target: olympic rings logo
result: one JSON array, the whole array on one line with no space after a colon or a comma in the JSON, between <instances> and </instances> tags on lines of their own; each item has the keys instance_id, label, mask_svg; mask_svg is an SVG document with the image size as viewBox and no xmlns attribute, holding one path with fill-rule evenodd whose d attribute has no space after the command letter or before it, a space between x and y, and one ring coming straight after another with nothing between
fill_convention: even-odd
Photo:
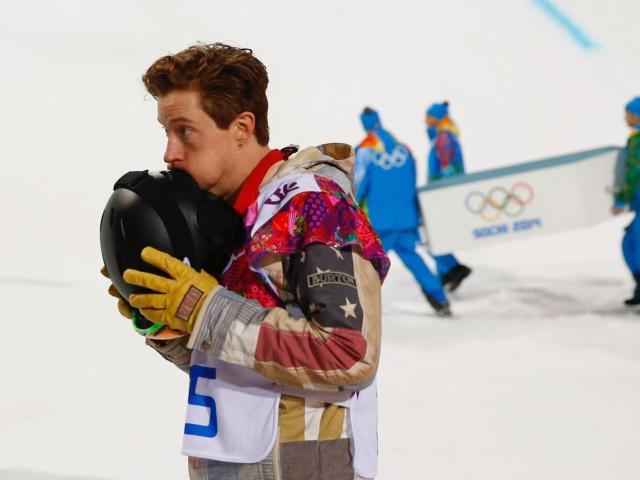
<instances>
[{"instance_id":1,"label":"olympic rings logo","mask_svg":"<svg viewBox=\"0 0 640 480\"><path fill-rule=\"evenodd\" d=\"M468 210L473 214L479 215L484 220L490 222L498 219L503 214L509 217L516 217L522 213L526 205L530 203L534 197L533 188L528 184L524 182L518 182L512 186L510 190L500 187L494 187L485 195L477 191L470 192L465 199L465 204Z\"/></svg>"},{"instance_id":2,"label":"olympic rings logo","mask_svg":"<svg viewBox=\"0 0 640 480\"><path fill-rule=\"evenodd\" d=\"M390 154L384 152L380 153L376 152L372 152L371 162L377 166L385 170L389 170L393 168L399 168L405 165L406 162L409 157L409 151L404 147L398 144Z\"/></svg>"}]
</instances>

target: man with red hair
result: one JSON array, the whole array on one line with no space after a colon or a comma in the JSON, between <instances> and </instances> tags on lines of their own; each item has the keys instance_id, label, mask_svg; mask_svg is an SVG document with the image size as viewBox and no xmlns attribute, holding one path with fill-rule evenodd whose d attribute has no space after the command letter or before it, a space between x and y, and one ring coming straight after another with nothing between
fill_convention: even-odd
<instances>
[{"instance_id":1,"label":"man with red hair","mask_svg":"<svg viewBox=\"0 0 640 480\"><path fill-rule=\"evenodd\" d=\"M251 51L218 43L210 45L195 45L179 53L159 58L143 76L144 85L158 103L158 119L168 136L164 158L168 168L187 171L203 189L228 200L244 220L245 238L219 279L195 270L169 255L149 247L142 251L143 260L163 272L164 276L133 270L124 271L125 282L147 288L151 293L130 295L127 302L151 321L162 323L185 335L171 340L147 340L148 344L191 375L182 453L189 455L189 478L285 479L342 480L375 477L377 457L377 407L375 377L379 359L381 324L380 287L390 265L378 238L355 201L349 176L354 156L348 144L329 144L307 148L290 157L296 149L270 149L267 116L267 70Z\"/></svg>"}]
</instances>

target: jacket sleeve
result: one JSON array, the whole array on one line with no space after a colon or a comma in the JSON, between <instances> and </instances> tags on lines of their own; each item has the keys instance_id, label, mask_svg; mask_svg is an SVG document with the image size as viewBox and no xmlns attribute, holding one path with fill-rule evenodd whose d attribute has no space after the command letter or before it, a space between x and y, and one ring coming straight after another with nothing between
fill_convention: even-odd
<instances>
[{"instance_id":1,"label":"jacket sleeve","mask_svg":"<svg viewBox=\"0 0 640 480\"><path fill-rule=\"evenodd\" d=\"M146 339L145 343L156 351L166 360L172 363L181 370L189 374L191 352L187 347L187 343L188 337L184 336L176 339L166 340L158 340Z\"/></svg>"},{"instance_id":2,"label":"jacket sleeve","mask_svg":"<svg viewBox=\"0 0 640 480\"><path fill-rule=\"evenodd\" d=\"M454 155L453 166L454 174L461 174L465 173L464 157L459 139L454 135L452 135L454 146Z\"/></svg>"},{"instance_id":3,"label":"jacket sleeve","mask_svg":"<svg viewBox=\"0 0 640 480\"><path fill-rule=\"evenodd\" d=\"M355 169L356 173L355 180L357 201L362 204L369 194L371 179L371 157L373 156L373 152L367 148L359 148L356 152L356 165Z\"/></svg>"},{"instance_id":4,"label":"jacket sleeve","mask_svg":"<svg viewBox=\"0 0 640 480\"><path fill-rule=\"evenodd\" d=\"M428 157L428 162L427 183L437 180L441 178L440 163L437 153L435 143L431 148Z\"/></svg>"},{"instance_id":5,"label":"jacket sleeve","mask_svg":"<svg viewBox=\"0 0 640 480\"><path fill-rule=\"evenodd\" d=\"M293 293L283 307L266 308L231 291L221 288L211 294L201 312L189 343L193 348L207 352L224 361L249 367L277 383L311 390L360 390L374 379L379 359L381 324L381 279L373 264L353 245L337 248L321 242L313 242L305 245L300 251L279 257L277 261L262 266L276 285L286 285L286 290Z\"/></svg>"}]
</instances>

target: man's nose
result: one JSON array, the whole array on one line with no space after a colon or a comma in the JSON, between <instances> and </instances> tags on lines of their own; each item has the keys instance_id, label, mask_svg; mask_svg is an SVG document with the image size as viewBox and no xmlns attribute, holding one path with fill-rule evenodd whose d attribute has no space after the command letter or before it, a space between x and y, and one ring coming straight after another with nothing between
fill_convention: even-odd
<instances>
[{"instance_id":1,"label":"man's nose","mask_svg":"<svg viewBox=\"0 0 640 480\"><path fill-rule=\"evenodd\" d=\"M174 141L174 140L170 138L167 140L167 144L164 156L164 162L168 164L172 164L177 161L184 160L184 152L179 142Z\"/></svg>"}]
</instances>

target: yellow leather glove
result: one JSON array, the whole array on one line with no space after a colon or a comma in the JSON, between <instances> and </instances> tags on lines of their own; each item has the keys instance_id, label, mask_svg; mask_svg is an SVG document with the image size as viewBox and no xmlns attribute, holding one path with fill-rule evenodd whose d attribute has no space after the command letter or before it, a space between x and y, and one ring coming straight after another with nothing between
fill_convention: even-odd
<instances>
[{"instance_id":1,"label":"yellow leather glove","mask_svg":"<svg viewBox=\"0 0 640 480\"><path fill-rule=\"evenodd\" d=\"M119 293L113 284L111 284L108 290L108 294L118 299L117 307L120 314L126 318L130 320L133 314L129 305L123 297ZM106 266L103 266L100 271L103 276L110 279Z\"/></svg>"},{"instance_id":2,"label":"yellow leather glove","mask_svg":"<svg viewBox=\"0 0 640 480\"><path fill-rule=\"evenodd\" d=\"M219 285L216 279L203 270L199 272L177 259L152 247L145 247L142 251L141 256L142 260L166 273L170 278L127 268L122 277L128 283L146 288L156 293L131 294L129 298L129 304L139 310L149 321L165 324L176 330L191 333L199 311L206 296L210 291Z\"/></svg>"}]
</instances>

